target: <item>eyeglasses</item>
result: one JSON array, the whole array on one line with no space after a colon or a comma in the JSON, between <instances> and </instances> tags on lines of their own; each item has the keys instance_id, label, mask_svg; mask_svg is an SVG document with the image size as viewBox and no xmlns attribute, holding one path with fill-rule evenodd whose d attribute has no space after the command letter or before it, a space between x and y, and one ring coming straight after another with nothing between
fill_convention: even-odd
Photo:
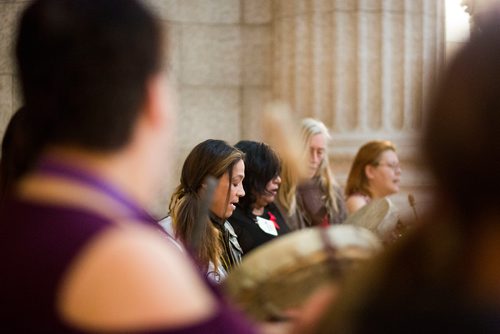
<instances>
[{"instance_id":1,"label":"eyeglasses","mask_svg":"<svg viewBox=\"0 0 500 334\"><path fill-rule=\"evenodd\" d=\"M401 170L401 165L398 163L376 163L375 166L385 166L391 168L392 170L396 172L396 171Z\"/></svg>"}]
</instances>

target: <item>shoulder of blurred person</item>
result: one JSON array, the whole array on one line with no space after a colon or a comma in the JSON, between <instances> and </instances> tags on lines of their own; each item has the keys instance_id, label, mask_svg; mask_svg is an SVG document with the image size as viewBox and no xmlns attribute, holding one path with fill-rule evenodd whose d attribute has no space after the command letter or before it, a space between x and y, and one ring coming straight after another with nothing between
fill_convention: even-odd
<instances>
[{"instance_id":1,"label":"shoulder of blurred person","mask_svg":"<svg viewBox=\"0 0 500 334\"><path fill-rule=\"evenodd\" d=\"M208 292L187 257L180 256L180 252L153 231L131 224L125 228L112 229L98 236L81 252L63 281L59 301L60 311L69 322L90 330L106 330L172 328L183 326L206 320L217 312L214 299Z\"/></svg>"},{"instance_id":2,"label":"shoulder of blurred person","mask_svg":"<svg viewBox=\"0 0 500 334\"><path fill-rule=\"evenodd\" d=\"M351 214L358 210L364 206L369 203L369 197L361 194L354 194L349 196L348 196L346 200L346 207L349 214Z\"/></svg>"}]
</instances>

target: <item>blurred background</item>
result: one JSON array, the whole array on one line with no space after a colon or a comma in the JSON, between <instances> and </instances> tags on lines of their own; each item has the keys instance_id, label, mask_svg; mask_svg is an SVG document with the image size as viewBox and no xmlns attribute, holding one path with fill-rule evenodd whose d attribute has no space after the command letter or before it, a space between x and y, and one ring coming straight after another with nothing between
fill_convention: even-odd
<instances>
[{"instance_id":1,"label":"blurred background","mask_svg":"<svg viewBox=\"0 0 500 334\"><path fill-rule=\"evenodd\" d=\"M419 210L431 201L428 192L432 184L418 151L420 130L425 119L425 103L445 63L468 37L474 17L496 0L146 0L147 5L154 10L170 31L170 66L171 82L176 90L177 132L171 167L157 202L152 204L152 211L159 217L165 215L169 198L178 181L181 165L190 149L199 142L208 138L223 139L233 144L242 139L263 140L262 117L265 104L276 99L288 103L296 119L308 116L320 119L328 126L333 137L329 149L329 156L338 181L343 187L355 152L365 142L375 139L388 139L396 144L403 171L401 191L392 199L404 215L411 212L406 200L409 193L414 195ZM16 72L12 57L13 45L19 13L29 0L0 0L0 136L11 116L21 105Z\"/></svg>"}]
</instances>

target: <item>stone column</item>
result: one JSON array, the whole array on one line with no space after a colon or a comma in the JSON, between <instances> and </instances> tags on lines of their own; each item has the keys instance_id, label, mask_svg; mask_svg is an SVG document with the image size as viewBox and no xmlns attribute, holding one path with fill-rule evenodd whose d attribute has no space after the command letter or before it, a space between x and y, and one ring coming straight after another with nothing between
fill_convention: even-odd
<instances>
[{"instance_id":1,"label":"stone column","mask_svg":"<svg viewBox=\"0 0 500 334\"><path fill-rule=\"evenodd\" d=\"M4 131L12 115L21 105L21 100L18 87L18 81L15 69L13 56L14 52L14 43L16 34L18 18L22 10L26 5L26 1L16 0L10 1L0 1L0 138L3 138Z\"/></svg>"},{"instance_id":2,"label":"stone column","mask_svg":"<svg viewBox=\"0 0 500 334\"><path fill-rule=\"evenodd\" d=\"M440 0L275 0L273 10L274 16L272 97L288 101L299 117L310 116L323 120L332 131L333 139L330 153L340 183L344 183L353 158L358 148L367 141L375 139L387 139L396 143L404 171L402 193L394 199L400 202L406 201L407 192L422 190L427 184L420 172L417 138L424 119L423 112L429 89L435 83L436 75L443 61L444 51L444 4Z\"/></svg>"}]
</instances>

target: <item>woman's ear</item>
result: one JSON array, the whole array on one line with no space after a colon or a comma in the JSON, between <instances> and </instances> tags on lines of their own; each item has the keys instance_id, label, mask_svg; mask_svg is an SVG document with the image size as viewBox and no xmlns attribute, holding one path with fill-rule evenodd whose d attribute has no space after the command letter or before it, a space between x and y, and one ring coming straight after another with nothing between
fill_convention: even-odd
<instances>
[{"instance_id":1,"label":"woman's ear","mask_svg":"<svg viewBox=\"0 0 500 334\"><path fill-rule=\"evenodd\" d=\"M160 75L155 75L150 78L147 85L147 90L146 94L145 107L146 116L148 120L152 125L152 126L157 127L159 123L163 121L163 114L164 114L162 96L166 92L162 92L162 79Z\"/></svg>"},{"instance_id":2,"label":"woman's ear","mask_svg":"<svg viewBox=\"0 0 500 334\"><path fill-rule=\"evenodd\" d=\"M369 164L365 166L364 171L366 176L369 180L374 178L374 169L377 167Z\"/></svg>"},{"instance_id":3,"label":"woman's ear","mask_svg":"<svg viewBox=\"0 0 500 334\"><path fill-rule=\"evenodd\" d=\"M175 122L175 110L173 102L173 93L165 73L159 73L150 77L147 84L147 89L145 99L144 108L145 118L149 124L149 126L162 132L168 132L172 131L172 126Z\"/></svg>"}]
</instances>

